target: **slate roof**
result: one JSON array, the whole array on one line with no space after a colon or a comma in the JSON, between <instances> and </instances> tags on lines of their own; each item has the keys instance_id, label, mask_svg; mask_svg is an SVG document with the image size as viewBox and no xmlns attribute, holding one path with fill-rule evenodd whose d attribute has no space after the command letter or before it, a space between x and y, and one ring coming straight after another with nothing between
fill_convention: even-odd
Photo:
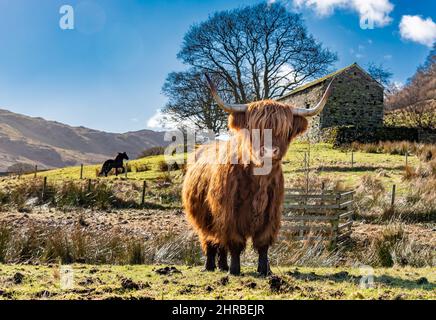
<instances>
[{"instance_id":1,"label":"slate roof","mask_svg":"<svg viewBox=\"0 0 436 320\"><path fill-rule=\"evenodd\" d=\"M355 67L357 68L372 79L374 81L382 87L383 87L381 84L369 75L367 71L366 71L356 63L353 63L353 64L338 70L318 79L303 85L295 89L289 93L279 98L278 100L281 100L291 96L299 92L309 88L315 86L344 72Z\"/></svg>"}]
</instances>

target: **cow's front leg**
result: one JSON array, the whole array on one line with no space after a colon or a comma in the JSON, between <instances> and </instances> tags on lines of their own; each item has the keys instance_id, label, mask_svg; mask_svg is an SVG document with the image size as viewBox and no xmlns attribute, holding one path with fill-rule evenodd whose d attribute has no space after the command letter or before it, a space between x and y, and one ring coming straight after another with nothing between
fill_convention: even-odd
<instances>
[{"instance_id":1,"label":"cow's front leg","mask_svg":"<svg viewBox=\"0 0 436 320\"><path fill-rule=\"evenodd\" d=\"M229 271L229 268L227 258L227 250L224 246L220 246L218 249L218 268L222 271Z\"/></svg>"},{"instance_id":2,"label":"cow's front leg","mask_svg":"<svg viewBox=\"0 0 436 320\"><path fill-rule=\"evenodd\" d=\"M216 267L216 263L217 245L209 242L206 245L206 262L205 266L204 271L215 271Z\"/></svg>"},{"instance_id":3,"label":"cow's front leg","mask_svg":"<svg viewBox=\"0 0 436 320\"><path fill-rule=\"evenodd\" d=\"M257 270L260 276L267 276L272 274L270 267L268 256L268 251L269 247L267 246L263 246L259 248L258 249L259 257L258 264L258 268Z\"/></svg>"},{"instance_id":4,"label":"cow's front leg","mask_svg":"<svg viewBox=\"0 0 436 320\"><path fill-rule=\"evenodd\" d=\"M234 244L229 246L230 253L231 255L230 274L233 275L240 275L240 269L241 271L240 262L240 257L242 250L243 252L244 245L236 244Z\"/></svg>"}]
</instances>

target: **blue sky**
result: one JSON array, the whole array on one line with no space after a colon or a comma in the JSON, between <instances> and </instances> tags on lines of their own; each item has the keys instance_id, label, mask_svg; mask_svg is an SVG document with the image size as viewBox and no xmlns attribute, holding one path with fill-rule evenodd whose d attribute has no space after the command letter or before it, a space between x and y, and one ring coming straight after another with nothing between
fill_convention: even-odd
<instances>
[{"instance_id":1,"label":"blue sky","mask_svg":"<svg viewBox=\"0 0 436 320\"><path fill-rule=\"evenodd\" d=\"M165 103L166 99L160 92L167 73L185 68L176 58L184 35L191 24L205 20L214 11L233 8L260 2L249 0L98 0L93 1L53 0L0 0L0 107L23 114L42 117L76 126L80 125L112 132L124 132L154 127L155 122L149 121ZM338 53L337 69L357 61L364 67L371 61L384 64L394 75L395 81L404 83L425 59L436 36L436 0L290 0L284 2L290 10L301 12L309 31L327 47ZM67 3L75 9L75 30L62 30L59 26L59 8ZM375 19L375 29L360 29L359 20L365 13Z\"/></svg>"}]
</instances>

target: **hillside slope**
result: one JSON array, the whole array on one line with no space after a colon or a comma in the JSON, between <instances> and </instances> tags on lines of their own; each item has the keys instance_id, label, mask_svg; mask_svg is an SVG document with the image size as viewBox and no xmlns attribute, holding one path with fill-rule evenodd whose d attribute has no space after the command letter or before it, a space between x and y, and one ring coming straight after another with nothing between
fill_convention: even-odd
<instances>
[{"instance_id":1,"label":"hillside slope","mask_svg":"<svg viewBox=\"0 0 436 320\"><path fill-rule=\"evenodd\" d=\"M58 122L26 116L0 109L0 172L5 170L14 163L21 162L36 164L41 168L52 168L76 165L82 163L99 163L103 160L114 157L117 152L127 152L131 158L135 158L145 149L155 146L165 145L163 132L156 132L149 130L144 130L120 134L103 132L83 127L73 127Z\"/></svg>"}]
</instances>

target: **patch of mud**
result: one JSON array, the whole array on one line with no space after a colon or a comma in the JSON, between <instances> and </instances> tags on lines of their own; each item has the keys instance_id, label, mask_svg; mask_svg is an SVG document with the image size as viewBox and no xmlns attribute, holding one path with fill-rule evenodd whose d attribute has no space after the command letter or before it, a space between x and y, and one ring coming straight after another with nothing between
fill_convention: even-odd
<instances>
[{"instance_id":1,"label":"patch of mud","mask_svg":"<svg viewBox=\"0 0 436 320\"><path fill-rule=\"evenodd\" d=\"M272 292L282 292L287 285L287 282L278 276L271 276L268 281L269 287Z\"/></svg>"},{"instance_id":2,"label":"patch of mud","mask_svg":"<svg viewBox=\"0 0 436 320\"><path fill-rule=\"evenodd\" d=\"M226 277L222 277L219 281L219 284L223 285L221 286L226 286L229 282L229 278L228 276L224 276Z\"/></svg>"},{"instance_id":3,"label":"patch of mud","mask_svg":"<svg viewBox=\"0 0 436 320\"><path fill-rule=\"evenodd\" d=\"M36 293L35 292L35 297L39 299L47 299L52 297L55 296L55 293L53 293L47 290L44 290L40 291Z\"/></svg>"},{"instance_id":4,"label":"patch of mud","mask_svg":"<svg viewBox=\"0 0 436 320\"><path fill-rule=\"evenodd\" d=\"M94 284L97 283L101 284L102 282L100 278L96 278L86 277L86 278L82 280L79 282L77 283L81 286L89 286Z\"/></svg>"},{"instance_id":5,"label":"patch of mud","mask_svg":"<svg viewBox=\"0 0 436 320\"><path fill-rule=\"evenodd\" d=\"M156 269L155 272L160 275L168 275L177 274L181 274L182 272L175 267L174 266L168 267L170 266L167 266L163 268Z\"/></svg>"},{"instance_id":6,"label":"patch of mud","mask_svg":"<svg viewBox=\"0 0 436 320\"><path fill-rule=\"evenodd\" d=\"M205 287L205 291L210 292L214 291L214 288L212 286L208 285Z\"/></svg>"},{"instance_id":7,"label":"patch of mud","mask_svg":"<svg viewBox=\"0 0 436 320\"><path fill-rule=\"evenodd\" d=\"M16 285L18 285L22 283L24 278L24 275L22 273L18 272L16 273L15 273L11 280L11 282L15 284Z\"/></svg>"},{"instance_id":8,"label":"patch of mud","mask_svg":"<svg viewBox=\"0 0 436 320\"><path fill-rule=\"evenodd\" d=\"M121 301L125 300L136 301L151 301L156 299L154 297L146 296L127 296L113 295L115 296L110 296L103 298L103 300L110 301Z\"/></svg>"},{"instance_id":9,"label":"patch of mud","mask_svg":"<svg viewBox=\"0 0 436 320\"><path fill-rule=\"evenodd\" d=\"M319 275L314 272L307 273L303 273L297 270L293 271L292 271L285 273L288 275L294 278L294 279L306 281L322 281L345 282L351 282L356 283L362 278L359 276L354 276L345 271L341 271L333 274L323 275Z\"/></svg>"},{"instance_id":10,"label":"patch of mud","mask_svg":"<svg viewBox=\"0 0 436 320\"><path fill-rule=\"evenodd\" d=\"M9 300L12 299L13 295L11 292L7 292L3 290L0 290L0 297L4 298Z\"/></svg>"},{"instance_id":11,"label":"patch of mud","mask_svg":"<svg viewBox=\"0 0 436 320\"><path fill-rule=\"evenodd\" d=\"M179 292L179 294L183 295L192 293L193 291L193 290L196 286L192 284L189 284L184 287L186 288L181 289Z\"/></svg>"},{"instance_id":12,"label":"patch of mud","mask_svg":"<svg viewBox=\"0 0 436 320\"><path fill-rule=\"evenodd\" d=\"M127 290L141 290L145 288L149 287L151 286L147 283L135 282L131 279L127 278L122 278L121 281L121 285L122 289Z\"/></svg>"}]
</instances>

